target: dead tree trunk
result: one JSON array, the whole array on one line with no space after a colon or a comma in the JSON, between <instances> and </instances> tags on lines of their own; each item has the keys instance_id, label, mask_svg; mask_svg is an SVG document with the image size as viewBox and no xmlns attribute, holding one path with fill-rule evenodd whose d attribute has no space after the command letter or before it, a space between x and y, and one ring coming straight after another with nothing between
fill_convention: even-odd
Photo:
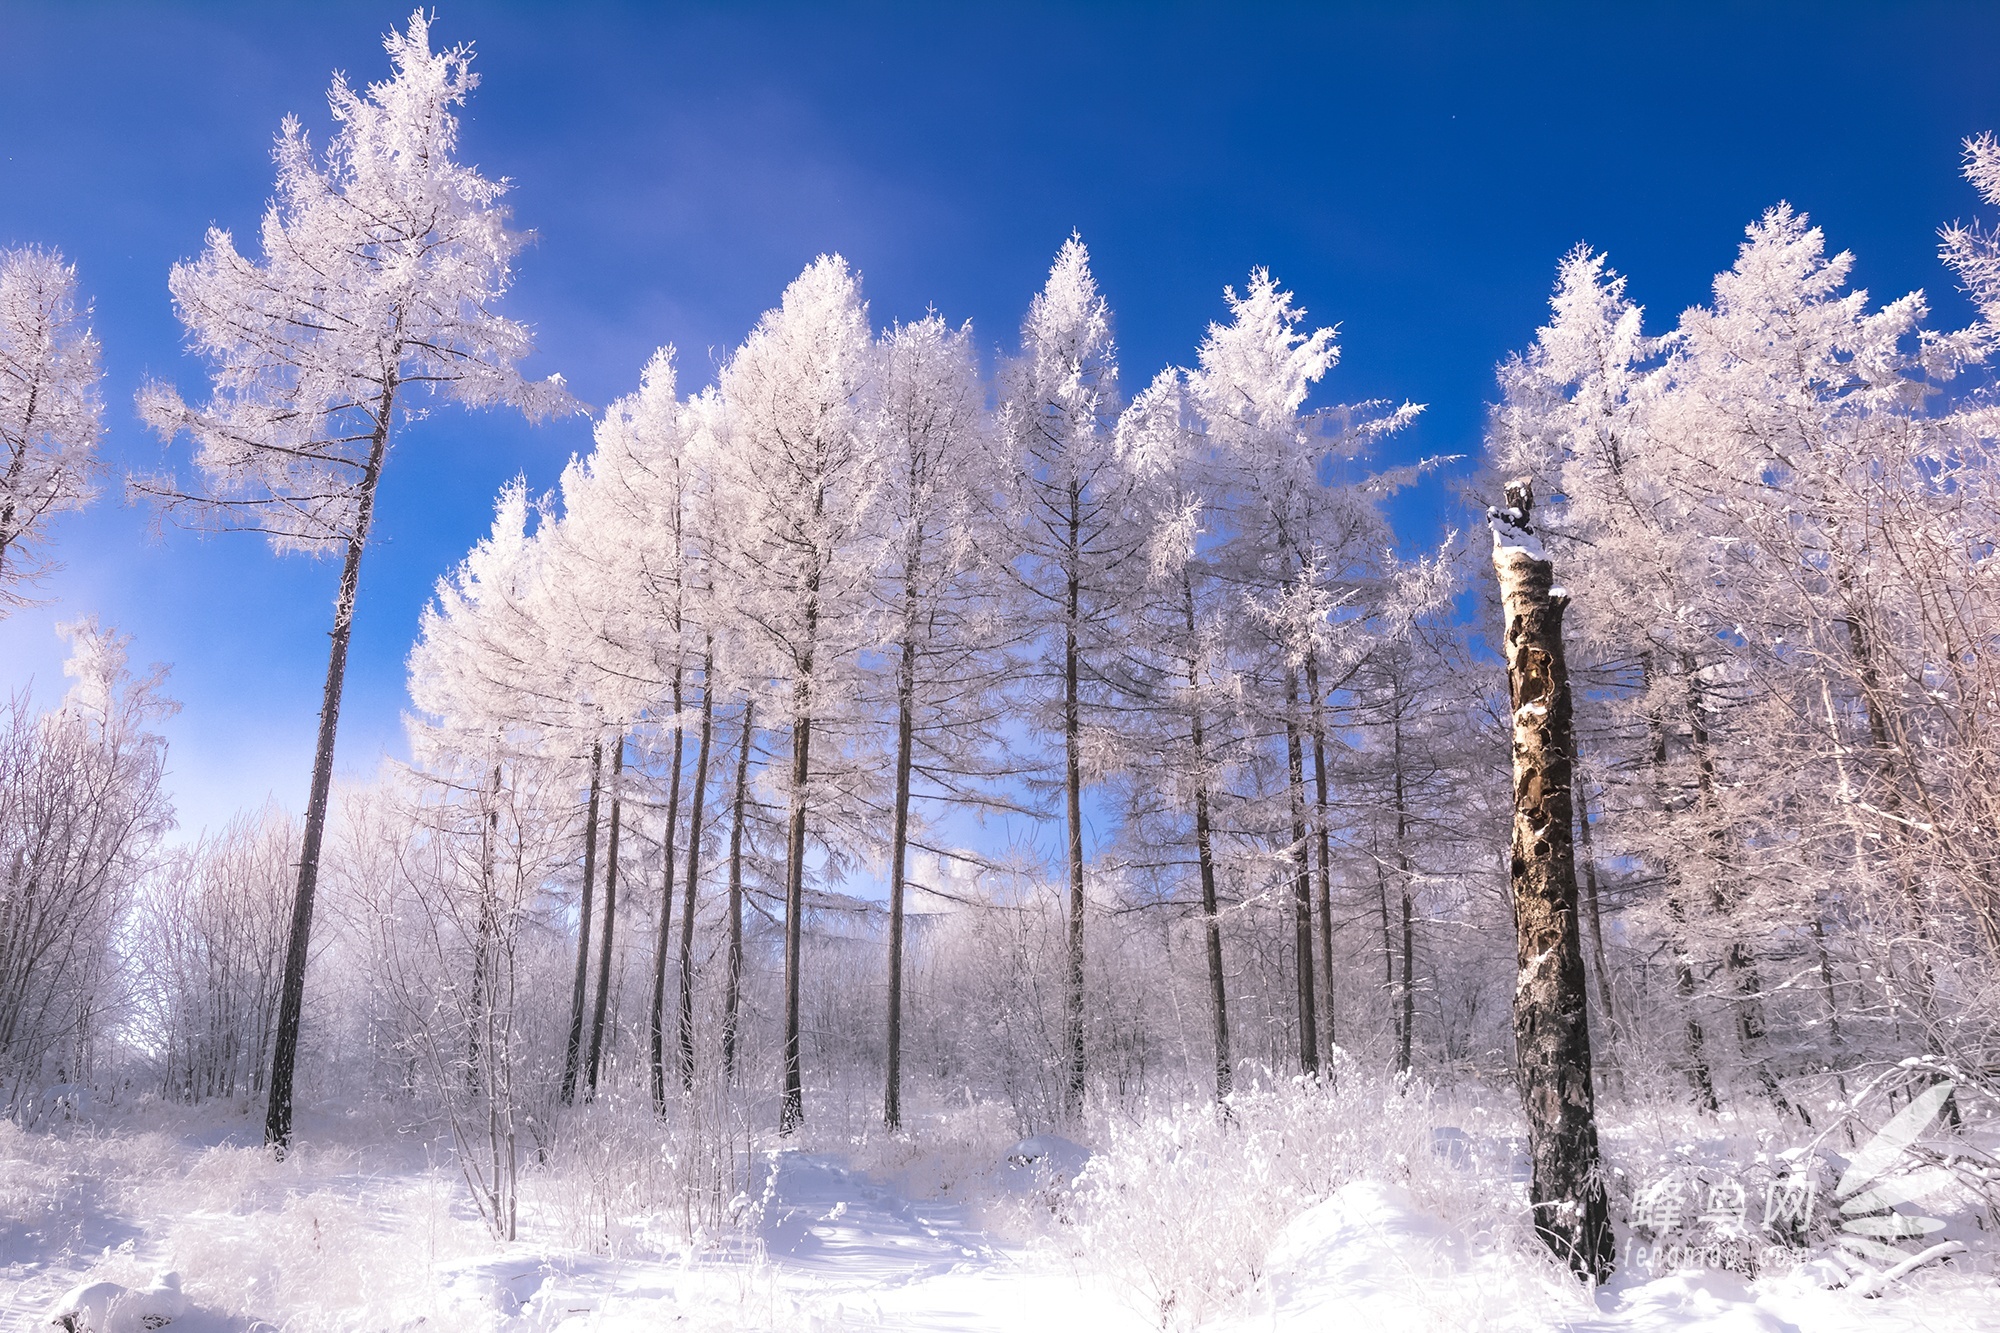
<instances>
[{"instance_id":1,"label":"dead tree trunk","mask_svg":"<svg viewBox=\"0 0 2000 1333\"><path fill-rule=\"evenodd\" d=\"M1586 1280L1601 1281L1611 1273L1614 1243L1596 1135L1585 974L1578 926L1571 801L1574 737L1561 623L1568 596L1553 586L1553 569L1531 527L1532 489L1525 479L1507 486L1507 509L1489 511L1494 560L1505 616L1503 645L1510 681L1515 792L1510 871L1517 931L1518 976L1513 1009L1519 1077L1529 1130L1535 1227L1550 1248Z\"/></svg>"},{"instance_id":2,"label":"dead tree trunk","mask_svg":"<svg viewBox=\"0 0 2000 1333\"><path fill-rule=\"evenodd\" d=\"M601 742L595 742L592 749L591 778L587 810L583 885L579 913L579 941L573 986L571 1011L560 1100L566 1105L573 1103L582 1053L584 1010L588 986L590 932L596 861L596 841L600 796L601 768Z\"/></svg>"}]
</instances>

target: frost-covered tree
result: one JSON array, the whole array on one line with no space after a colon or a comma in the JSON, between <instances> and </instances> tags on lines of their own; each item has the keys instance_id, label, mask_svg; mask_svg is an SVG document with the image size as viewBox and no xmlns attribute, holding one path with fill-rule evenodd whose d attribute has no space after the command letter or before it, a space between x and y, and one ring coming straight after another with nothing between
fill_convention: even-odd
<instances>
[{"instance_id":1,"label":"frost-covered tree","mask_svg":"<svg viewBox=\"0 0 2000 1333\"><path fill-rule=\"evenodd\" d=\"M1133 582L1123 675L1133 705L1126 765L1134 795L1143 798L1134 814L1143 839L1162 834L1177 848L1193 847L1212 1030L1215 1099L1223 1103L1231 1094L1234 1076L1218 882L1217 794L1228 790L1240 737L1241 681L1232 658L1235 592L1217 576L1214 524L1224 474L1214 466L1209 443L1190 405L1183 372L1163 371L1120 417L1117 439L1133 477L1131 519L1145 538L1145 578Z\"/></svg>"},{"instance_id":2,"label":"frost-covered tree","mask_svg":"<svg viewBox=\"0 0 2000 1333\"><path fill-rule=\"evenodd\" d=\"M661 843L662 881L648 1014L648 1061L656 1110L665 1111L668 960L674 953L671 927L677 886L682 894L680 1060L684 1086L692 1079L692 929L699 875L708 764L712 749L718 639L727 659L730 636L719 623L701 524L703 487L696 442L716 408L713 398L682 402L677 395L673 348L657 350L642 372L639 389L612 404L596 429L596 449L564 473L564 519L558 531L564 572L559 578L580 608L587 607L588 624L566 637L589 659L603 696L629 724L645 716L656 730L670 737ZM679 861L690 681L699 672L702 695L685 872Z\"/></svg>"},{"instance_id":3,"label":"frost-covered tree","mask_svg":"<svg viewBox=\"0 0 2000 1333\"><path fill-rule=\"evenodd\" d=\"M558 613L548 502L531 500L521 478L505 485L496 500L494 526L449 576L439 580L408 658L408 688L416 713L407 723L419 771L475 808L490 843L503 807L536 826L538 834L575 837L574 810L548 808L522 793L562 789L563 776L581 782L584 759L600 741L602 729L590 705L582 658L566 634L570 619ZM596 843L595 818L602 777L600 751L590 769L589 821L583 830L584 870L578 902L579 934L563 1085L573 1094L581 1062ZM490 936L482 933L472 951L475 970L490 958ZM477 995L487 979L477 970L468 982Z\"/></svg>"},{"instance_id":4,"label":"frost-covered tree","mask_svg":"<svg viewBox=\"0 0 2000 1333\"><path fill-rule=\"evenodd\" d=\"M75 268L56 251L30 246L0 250L0 450L5 450L0 472L0 607L19 598L18 590L38 574L37 551L45 539L49 519L82 508L95 494L93 481L101 466L95 452L102 431L98 342L88 326L90 310L77 301Z\"/></svg>"},{"instance_id":5,"label":"frost-covered tree","mask_svg":"<svg viewBox=\"0 0 2000 1333\"><path fill-rule=\"evenodd\" d=\"M1929 399L1979 347L1979 336L1929 333L1921 292L1869 309L1868 293L1847 287L1852 255L1827 256L1820 230L1781 205L1751 226L1734 267L1716 278L1712 303L1685 313L1668 363L1659 430L1671 440L1683 488L1700 494L1724 555L1703 592L1724 649L1689 652L1702 707L1690 710L1691 804L1722 876L1739 883L1766 827L1800 823L1790 811L1807 792L1823 812L1845 806L1848 818L1823 820L1812 841L1859 816L1861 837L1877 849L1856 889L1904 921L1910 942L1897 950L1912 1014L1936 1056L1958 1045L1936 973L1971 924L1983 894L1962 892L1984 878L1996 843L1977 832L1991 803L1960 805L1952 792L1987 790L1981 761L1961 770L1986 729L1963 690L1979 621L1980 561L1964 549L1967 532L1984 525L1991 447L1952 416L1932 416ZM1747 1061L1771 1089L1759 942L1742 913L1801 921L1818 906L1798 889L1819 877L1770 877L1750 896L1729 888L1729 1010ZM1769 770L1764 757L1775 734L1792 754L1817 758L1805 774ZM1854 784L1835 797L1842 770Z\"/></svg>"},{"instance_id":6,"label":"frost-covered tree","mask_svg":"<svg viewBox=\"0 0 2000 1333\"><path fill-rule=\"evenodd\" d=\"M953 330L935 313L916 323L896 326L881 335L875 413L870 429L881 486L872 513L882 559L875 592L890 626L883 647L893 660L895 733L889 859L888 986L884 1120L892 1128L901 1124L901 1072L906 888L915 786L967 795L967 780L977 776L977 742L995 721L988 705L998 651L979 652L993 638L978 577L985 573L977 526L990 511L990 448L985 399L969 325Z\"/></svg>"},{"instance_id":7,"label":"frost-covered tree","mask_svg":"<svg viewBox=\"0 0 2000 1333\"><path fill-rule=\"evenodd\" d=\"M172 810L164 790L165 742L154 728L179 707L163 694L164 667L138 678L127 668L128 638L86 619L59 627L72 649L64 669L72 684L55 712L37 715L26 695L15 697L0 715L0 912L0 1078L6 1079L6 1108L15 1116L31 1113L33 1091L48 1084L86 1081L94 1043L118 989L118 962L113 953L115 932L159 840L172 825Z\"/></svg>"},{"instance_id":8,"label":"frost-covered tree","mask_svg":"<svg viewBox=\"0 0 2000 1333\"><path fill-rule=\"evenodd\" d=\"M165 1095L189 1101L252 1095L262 1090L276 1016L286 928L284 889L296 859L297 821L270 804L261 810L239 815L223 828L169 854L144 885L135 918L146 945L132 960L141 985L140 1027L159 1054Z\"/></svg>"},{"instance_id":9,"label":"frost-covered tree","mask_svg":"<svg viewBox=\"0 0 2000 1333\"><path fill-rule=\"evenodd\" d=\"M479 773L502 755L537 750L546 734L566 721L565 690L544 626L546 543L535 523L544 508L529 496L524 479L515 478L496 497L493 527L454 570L436 583L432 601L420 611L418 633L407 660L409 694L417 712L412 733L417 759L428 766L447 766L464 758Z\"/></svg>"},{"instance_id":10,"label":"frost-covered tree","mask_svg":"<svg viewBox=\"0 0 2000 1333\"><path fill-rule=\"evenodd\" d=\"M867 512L879 483L867 435L878 362L857 275L838 256L821 256L787 287L780 307L766 313L720 373L721 421L708 449L717 513L729 515L713 550L737 612L750 624L781 691L790 741L786 859L785 979L781 1131L792 1132L804 1119L800 1040L800 972L810 814L815 793L835 794L814 782L814 742L819 738L825 770L825 724L854 697L849 681L866 634L865 595L874 562L865 554Z\"/></svg>"},{"instance_id":11,"label":"frost-covered tree","mask_svg":"<svg viewBox=\"0 0 2000 1333\"><path fill-rule=\"evenodd\" d=\"M1319 1066L1318 1028L1332 1018L1317 1011L1313 970L1311 851L1318 850L1321 921L1331 923L1324 701L1365 655L1372 635L1366 625L1383 603L1385 567L1393 542L1379 502L1401 479L1395 476L1345 477L1373 440L1411 421L1420 408L1369 403L1308 412L1306 398L1339 357L1333 328L1302 329L1305 313L1265 270L1258 269L1242 292L1224 291L1231 319L1210 326L1189 379L1189 394L1213 446L1226 490L1227 578L1249 597L1241 627L1259 636L1261 661L1246 672L1246 689L1258 713L1283 731L1285 810L1280 842L1292 892L1299 1061L1308 1072ZM1306 747L1310 746L1318 798L1308 801ZM1323 957L1330 949L1330 933L1320 940Z\"/></svg>"},{"instance_id":12,"label":"frost-covered tree","mask_svg":"<svg viewBox=\"0 0 2000 1333\"><path fill-rule=\"evenodd\" d=\"M523 238L505 227L504 185L455 160L459 107L476 84L468 45L432 53L426 14L417 10L404 30L385 37L392 77L358 91L337 76L328 95L336 130L323 155L315 152L297 118L287 118L275 150L278 189L261 226L262 261L240 255L229 232L212 228L200 259L175 265L168 283L192 347L214 365L209 403L191 407L166 383L149 384L139 394L140 413L166 438L185 432L195 441L196 485L165 476L136 479L135 489L196 524L261 532L277 551L343 556L275 1044L266 1131L272 1145L288 1144L303 989L341 694L362 559L395 426L418 412L408 398L417 387L474 406L510 404L537 416L565 410L570 402L557 381L530 383L516 368L532 349L527 328L495 313Z\"/></svg>"},{"instance_id":13,"label":"frost-covered tree","mask_svg":"<svg viewBox=\"0 0 2000 1333\"><path fill-rule=\"evenodd\" d=\"M1073 1117L1082 1106L1087 1074L1084 1008L1086 873L1082 802L1086 774L1086 707L1098 673L1093 662L1110 652L1118 586L1138 566L1129 526L1119 523L1128 483L1113 439L1120 401L1108 303L1099 293L1083 243L1073 236L1061 249L1022 326L1020 354L1002 371L1000 424L1013 470L1012 514L1024 636L1036 641L1042 663L1034 681L1035 731L1061 738L1068 913L1063 1057L1066 1061L1065 1106Z\"/></svg>"}]
</instances>

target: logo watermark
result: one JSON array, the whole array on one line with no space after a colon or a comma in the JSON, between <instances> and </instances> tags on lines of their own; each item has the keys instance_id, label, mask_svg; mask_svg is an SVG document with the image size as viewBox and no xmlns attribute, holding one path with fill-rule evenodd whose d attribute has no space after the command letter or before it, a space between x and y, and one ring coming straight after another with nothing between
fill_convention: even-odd
<instances>
[{"instance_id":1,"label":"logo watermark","mask_svg":"<svg viewBox=\"0 0 2000 1333\"><path fill-rule=\"evenodd\" d=\"M1685 1166L1646 1184L1634 1197L1625 1267L1658 1275L1685 1269L1727 1269L1749 1276L1815 1262L1834 1249L1857 1285L1875 1289L1932 1260L1964 1249L1955 1241L1928 1242L1946 1223L1923 1212L1921 1202L1956 1181L1949 1169L1922 1166L1909 1150L1941 1114L1955 1087L1943 1079L1918 1094L1854 1154L1837 1180L1829 1181L1825 1162L1816 1157L1794 1162L1781 1171Z\"/></svg>"}]
</instances>

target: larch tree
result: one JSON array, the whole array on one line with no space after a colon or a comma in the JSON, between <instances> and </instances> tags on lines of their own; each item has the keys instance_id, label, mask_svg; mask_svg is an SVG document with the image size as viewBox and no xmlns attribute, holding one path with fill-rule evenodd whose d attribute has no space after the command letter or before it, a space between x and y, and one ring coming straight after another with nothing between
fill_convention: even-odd
<instances>
[{"instance_id":1,"label":"larch tree","mask_svg":"<svg viewBox=\"0 0 2000 1333\"><path fill-rule=\"evenodd\" d=\"M1227 578L1249 598L1239 625L1261 633L1263 661L1247 672L1245 688L1264 718L1283 731L1285 777L1284 862L1292 892L1299 1064L1311 1073L1320 1060L1319 1028L1333 1019L1315 1003L1312 851L1319 850L1321 921L1330 920L1330 851L1327 845L1326 725L1321 702L1365 655L1367 618L1390 539L1378 502L1400 479L1390 474L1343 483L1334 466L1362 456L1370 442L1412 420L1420 408L1369 403L1308 412L1305 399L1339 358L1333 328L1303 331L1305 313L1265 269L1256 269L1242 293L1225 288L1230 320L1211 324L1188 382L1191 401L1210 439L1224 480ZM1309 800L1306 782L1307 745L1311 745L1318 797ZM1319 945L1327 953L1330 931Z\"/></svg>"},{"instance_id":2,"label":"larch tree","mask_svg":"<svg viewBox=\"0 0 2000 1333\"><path fill-rule=\"evenodd\" d=\"M694 543L690 527L695 480L689 456L690 439L699 428L697 408L678 399L674 348L661 347L642 370L638 389L611 404L596 427L594 452L565 472L565 548L580 601L589 602L592 629L578 645L606 689L622 700L621 715L635 720L644 715L666 743L668 790L661 835L661 906L653 944L652 984L648 1005L648 1067L656 1110L664 1111L667 971L677 874L690 642L700 631L689 572Z\"/></svg>"},{"instance_id":3,"label":"larch tree","mask_svg":"<svg viewBox=\"0 0 2000 1333\"><path fill-rule=\"evenodd\" d=\"M1183 850L1192 841L1209 997L1215 1099L1226 1103L1234 1079L1218 886L1217 794L1227 790L1239 730L1234 716L1241 706L1241 681L1231 659L1234 591L1219 578L1215 564L1217 488L1223 478L1210 456L1211 444L1190 404L1183 372L1163 371L1119 418L1117 440L1134 480L1130 518L1145 535L1146 575L1132 586L1123 674L1136 716L1126 729L1131 753L1125 765L1139 791L1166 799L1168 810L1138 810L1142 838L1150 839L1156 824L1166 824L1165 836Z\"/></svg>"},{"instance_id":4,"label":"larch tree","mask_svg":"<svg viewBox=\"0 0 2000 1333\"><path fill-rule=\"evenodd\" d=\"M1063 245L1023 324L1020 354L1002 371L1000 425L1014 469L1013 522L1023 620L1043 643L1036 730L1060 735L1068 902L1063 1041L1063 1106L1070 1117L1080 1113L1086 1087L1085 1010L1086 868L1082 800L1085 780L1086 695L1096 680L1092 663L1114 638L1115 588L1138 564L1128 528L1118 522L1128 485L1114 443L1114 428L1121 407L1108 304L1099 293L1083 243L1074 236Z\"/></svg>"},{"instance_id":5,"label":"larch tree","mask_svg":"<svg viewBox=\"0 0 2000 1333\"><path fill-rule=\"evenodd\" d=\"M876 595L890 627L883 646L893 656L895 731L889 865L889 921L884 1122L900 1127L906 885L913 799L922 742L933 787L946 767L961 767L975 743L965 701L979 692L978 553L973 526L983 512L985 463L989 456L984 391L968 325L954 330L934 313L915 323L895 326L880 337L876 413L870 430L881 487L873 511L881 556Z\"/></svg>"},{"instance_id":6,"label":"larch tree","mask_svg":"<svg viewBox=\"0 0 2000 1333\"><path fill-rule=\"evenodd\" d=\"M1854 825L1872 850L1857 868L1878 909L1902 920L1906 941L1892 952L1929 1055L1946 1057L1957 1024L1938 992L1966 901L1952 889L1985 878L1995 844L1945 805L1959 789L1981 790L1977 767L1952 774L1972 714L1989 708L1962 697L1980 633L1962 613L1966 594L1985 584L1965 547L1968 501L1991 454L1952 420L1926 411L1939 386L1991 348L1983 329L1947 335L1924 330L1929 304L1914 292L1870 310L1866 291L1846 288L1854 257L1825 254L1821 231L1782 205L1749 227L1735 266L1715 279L1712 303L1686 312L1663 374L1668 382L1661 430L1671 438L1680 486L1701 493L1729 558L1704 592L1726 649L1700 677L1705 696L1694 745L1692 811L1707 818L1714 854L1740 884L1748 850L1803 797L1827 813L1822 829ZM1776 1101L1757 948L1747 922L1731 921L1728 1000L1747 1061ZM1785 876L1758 877L1729 898L1768 919L1799 920L1814 907ZM1822 752L1805 791L1787 771L1766 769L1763 744L1788 730L1796 753ZM1843 800L1833 794L1842 768L1852 781Z\"/></svg>"},{"instance_id":7,"label":"larch tree","mask_svg":"<svg viewBox=\"0 0 2000 1333\"><path fill-rule=\"evenodd\" d=\"M36 556L53 517L83 508L95 494L93 480L101 468L95 452L102 432L98 341L88 326L90 309L77 303L75 268L56 251L29 246L0 250L0 451L5 451L0 473L0 608L15 600L42 568Z\"/></svg>"},{"instance_id":8,"label":"larch tree","mask_svg":"<svg viewBox=\"0 0 2000 1333\"><path fill-rule=\"evenodd\" d=\"M524 480L517 478L501 488L491 531L435 589L433 600L421 612L418 636L408 658L408 690L416 713L406 721L414 758L424 775L450 790L475 794L484 842L491 844L502 807L533 806L538 824L573 840L577 822L571 811L544 810L522 794L525 777L529 788L573 789L581 779L581 760L601 732L580 664L587 660L572 639L574 619L566 599L561 598L550 499L529 497ZM580 944L564 1085L571 1096L581 1069L592 875L585 874L579 901ZM477 962L511 937L493 933L512 924L495 918L475 942L474 991L485 981ZM595 871L594 833L584 829L585 871ZM482 871L482 890L497 888ZM483 895L497 906L500 894Z\"/></svg>"},{"instance_id":9,"label":"larch tree","mask_svg":"<svg viewBox=\"0 0 2000 1333\"><path fill-rule=\"evenodd\" d=\"M1276 650L1282 658L1285 699L1280 715L1285 737L1296 970L1299 1060L1306 1073L1318 1070L1320 1017L1315 1001L1307 812L1302 743L1301 673L1325 627L1333 603L1317 585L1319 558L1305 515L1319 498L1322 444L1301 410L1311 388L1338 359L1333 328L1320 328L1307 336L1296 329L1304 314L1262 269L1254 271L1246 293L1224 292L1233 319L1210 325L1190 387L1217 447L1249 484L1239 489L1250 510L1238 519L1239 552L1256 580L1248 586L1277 591Z\"/></svg>"},{"instance_id":10,"label":"larch tree","mask_svg":"<svg viewBox=\"0 0 2000 1333\"><path fill-rule=\"evenodd\" d=\"M414 415L408 392L419 387L470 406L513 405L538 418L569 409L571 401L557 380L529 383L516 367L532 350L527 328L495 313L523 238L505 226L505 185L455 161L459 107L476 84L467 45L432 53L422 10L385 39L392 77L358 91L337 75L328 95L336 130L324 154L315 153L297 118L287 118L275 150L278 192L262 217L262 261L240 255L229 232L211 228L201 258L175 265L168 284L192 348L212 363L212 398L190 407L170 385L153 382L139 392L140 414L167 439L184 431L195 440L197 485L162 476L134 479L134 489L195 524L261 532L277 551L343 556L275 1037L266 1122L266 1142L282 1151L292 1138L293 1080L339 710L360 572L379 488L397 423Z\"/></svg>"},{"instance_id":11,"label":"larch tree","mask_svg":"<svg viewBox=\"0 0 2000 1333\"><path fill-rule=\"evenodd\" d=\"M654 983L648 1015L649 1061L658 1105L663 1105L665 976L676 875L689 640L700 633L690 591L692 473L687 460L691 415L677 396L673 348L657 350L642 371L639 389L611 404L596 427L593 452L568 464L562 482L563 516L553 535L563 606L572 627L561 636L586 676L595 708L623 734L645 722L652 731L670 736L667 807L663 824L661 910L654 942ZM604 884L607 913L600 924L597 1002L593 1009L586 1083L594 1090L608 1011L618 860L615 849L608 854ZM623 764L614 754L611 839L614 849L622 833Z\"/></svg>"},{"instance_id":12,"label":"larch tree","mask_svg":"<svg viewBox=\"0 0 2000 1333\"><path fill-rule=\"evenodd\" d=\"M783 1059L780 1131L789 1134L805 1120L799 1006L816 730L853 695L847 681L864 638L866 584L874 562L865 555L866 515L878 484L866 433L878 362L857 275L837 256L821 256L787 287L780 307L766 313L720 373L723 420L709 445L717 506L732 517L714 550L740 615L750 624L776 670L790 738L785 886Z\"/></svg>"}]
</instances>

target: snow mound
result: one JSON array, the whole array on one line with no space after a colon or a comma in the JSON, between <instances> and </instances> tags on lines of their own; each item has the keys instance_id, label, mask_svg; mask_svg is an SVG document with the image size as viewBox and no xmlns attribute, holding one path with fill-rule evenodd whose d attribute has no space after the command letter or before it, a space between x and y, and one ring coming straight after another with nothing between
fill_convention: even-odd
<instances>
[{"instance_id":1,"label":"snow mound","mask_svg":"<svg viewBox=\"0 0 2000 1333\"><path fill-rule=\"evenodd\" d=\"M1670 1330L1699 1330L1703 1333L1798 1333L1797 1325L1780 1318L1759 1303L1757 1296L1739 1276L1724 1270L1701 1270L1675 1273L1646 1283L1626 1293L1618 1304L1619 1326L1661 1333Z\"/></svg>"},{"instance_id":2,"label":"snow mound","mask_svg":"<svg viewBox=\"0 0 2000 1333\"><path fill-rule=\"evenodd\" d=\"M1381 1333L1428 1329L1437 1323L1431 1299L1465 1273L1463 1246L1442 1220L1421 1210L1402 1187L1365 1181L1350 1183L1288 1224L1268 1251L1265 1285L1273 1330L1355 1328Z\"/></svg>"},{"instance_id":3,"label":"snow mound","mask_svg":"<svg viewBox=\"0 0 2000 1333\"><path fill-rule=\"evenodd\" d=\"M1060 1136L1043 1134L1023 1139L1010 1146L1002 1156L1001 1179L1005 1187L1014 1193L1029 1193L1049 1186L1067 1184L1079 1175L1092 1156L1090 1150Z\"/></svg>"},{"instance_id":4,"label":"snow mound","mask_svg":"<svg viewBox=\"0 0 2000 1333\"><path fill-rule=\"evenodd\" d=\"M537 1298L550 1276L550 1267L540 1256L515 1254L496 1259L483 1259L448 1267L441 1274L441 1293L447 1306L473 1317L500 1316L513 1318Z\"/></svg>"},{"instance_id":5,"label":"snow mound","mask_svg":"<svg viewBox=\"0 0 2000 1333\"><path fill-rule=\"evenodd\" d=\"M56 1302L45 1317L43 1326L69 1333L145 1333L168 1326L185 1313L187 1303L176 1271L161 1274L149 1287L136 1290L108 1281L89 1283L73 1288Z\"/></svg>"},{"instance_id":6,"label":"snow mound","mask_svg":"<svg viewBox=\"0 0 2000 1333\"><path fill-rule=\"evenodd\" d=\"M1433 1128L1431 1148L1434 1155L1442 1159L1452 1168L1463 1171L1471 1170L1474 1163L1473 1141L1466 1131L1456 1126L1438 1126Z\"/></svg>"}]
</instances>

